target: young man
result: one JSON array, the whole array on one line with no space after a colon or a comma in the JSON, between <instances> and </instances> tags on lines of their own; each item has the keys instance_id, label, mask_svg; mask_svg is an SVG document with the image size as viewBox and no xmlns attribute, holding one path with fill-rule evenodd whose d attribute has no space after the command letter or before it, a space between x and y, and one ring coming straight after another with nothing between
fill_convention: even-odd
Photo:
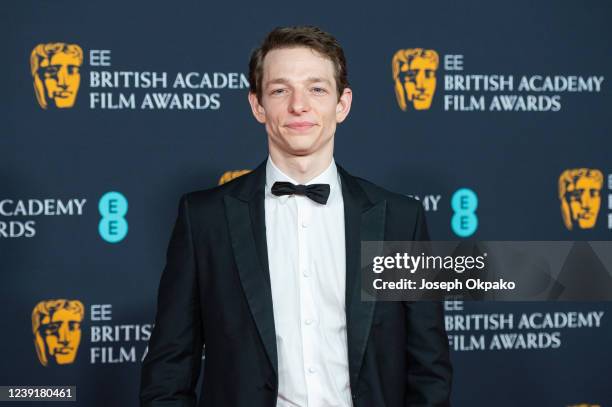
<instances>
[{"instance_id":1,"label":"young man","mask_svg":"<svg viewBox=\"0 0 612 407\"><path fill-rule=\"evenodd\" d=\"M316 27L288 27L273 30L251 57L249 100L254 117L266 127L270 157L252 172L216 188L182 196L177 222L169 244L167 262L160 284L156 322L142 370L141 406L195 406L202 347L205 343L205 369L200 406L230 407L425 406L448 406L452 374L440 303L364 302L360 300L360 241L365 240L427 240L423 209L418 202L350 175L333 161L335 127L348 116L353 95L347 83L346 64L342 49L334 38Z\"/></svg>"}]
</instances>

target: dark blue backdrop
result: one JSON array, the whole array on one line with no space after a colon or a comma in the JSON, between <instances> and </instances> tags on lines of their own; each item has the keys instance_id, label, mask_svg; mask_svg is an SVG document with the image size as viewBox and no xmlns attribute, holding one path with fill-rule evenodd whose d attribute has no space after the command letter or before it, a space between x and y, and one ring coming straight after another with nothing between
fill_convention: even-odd
<instances>
[{"instance_id":1,"label":"dark blue backdrop","mask_svg":"<svg viewBox=\"0 0 612 407\"><path fill-rule=\"evenodd\" d=\"M244 3L193 1L78 2L66 0L3 2L1 17L3 54L1 72L3 106L0 139L0 201L8 200L0 217L6 232L13 223L14 233L0 234L0 295L3 329L0 385L77 385L78 406L137 405L140 363L155 310L156 292L179 196L185 192L214 186L225 171L253 168L267 156L266 131L251 117L244 87L184 89L171 87L177 74L247 74L249 53L270 29L278 25L315 24L334 34L345 49L354 96L352 112L336 133L336 160L351 172L398 192L417 196L426 202L431 235L437 240L456 240L461 233L451 227L451 197L460 188L470 188L478 196L478 229L468 237L485 240L609 240L612 208L610 114L612 106L608 76L612 69L611 28L612 6L606 1L578 2L561 1L381 2L370 3L312 2L303 4L282 2ZM612 405L609 368L612 331L610 303L465 303L462 310L448 310L448 315L511 313L518 317L539 312L605 312L599 327L511 329L508 333L560 332L559 348L454 350L452 356L455 368L454 404L460 406L568 406L582 403ZM79 45L83 52L78 93L74 107L43 110L36 100L29 54L37 45L56 42ZM57 366L42 366L36 355L31 315L37 303L55 299L79 300L85 308L75 361ZM432 106L426 110L400 110L395 98L391 59L398 50L412 48L434 49L440 57ZM600 210L594 228L568 230L562 222L557 180L565 169L596 168L603 173ZM167 88L99 88L91 86L90 74L103 71L167 72ZM113 244L99 229L99 200L109 191L119 191L128 202L127 234ZM587 92L517 90L519 79L536 75L604 78L601 88ZM513 75L515 89L501 92L445 90L446 74ZM143 100L155 93L216 95L217 109L140 108ZM559 97L560 111L489 111L490 100L501 95ZM81 214L11 215L18 200L86 200ZM486 111L445 110L445 95L486 97ZM134 109L106 109L90 103L103 94L134 95ZM444 61L451 55L462 55L463 71L449 71ZM93 65L96 50L110 50L110 66ZM474 329L450 334L491 336L501 333ZM27 221L35 233L28 237L18 232ZM106 326L109 333L104 342L94 335ZM113 312L102 318L96 310Z\"/></svg>"}]
</instances>

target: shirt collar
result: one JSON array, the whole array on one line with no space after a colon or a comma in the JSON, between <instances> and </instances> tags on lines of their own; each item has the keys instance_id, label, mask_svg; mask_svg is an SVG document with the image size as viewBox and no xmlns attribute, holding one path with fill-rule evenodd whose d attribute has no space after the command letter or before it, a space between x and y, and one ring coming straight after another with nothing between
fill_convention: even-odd
<instances>
[{"instance_id":1,"label":"shirt collar","mask_svg":"<svg viewBox=\"0 0 612 407\"><path fill-rule=\"evenodd\" d=\"M279 199L281 203L285 203L289 199L290 195L276 196L271 193L271 187L276 182L290 182L297 185L300 183L293 179L278 168L273 162L269 155L266 165L266 195ZM340 181L335 160L332 158L330 165L322 173L305 183L305 185L318 184L330 184L330 195L328 201L339 191L340 185Z\"/></svg>"}]
</instances>

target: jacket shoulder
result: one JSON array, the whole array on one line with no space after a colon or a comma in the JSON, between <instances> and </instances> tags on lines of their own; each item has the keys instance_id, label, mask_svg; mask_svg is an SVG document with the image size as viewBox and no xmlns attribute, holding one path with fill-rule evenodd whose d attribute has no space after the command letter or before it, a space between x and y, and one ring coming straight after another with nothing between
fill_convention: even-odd
<instances>
[{"instance_id":1,"label":"jacket shoulder","mask_svg":"<svg viewBox=\"0 0 612 407\"><path fill-rule=\"evenodd\" d=\"M181 199L187 201L190 207L198 208L215 206L224 204L224 199L226 195L236 195L238 191L242 189L245 183L252 182L253 172L248 173L233 179L221 185L219 185L206 189L192 191L184 194Z\"/></svg>"},{"instance_id":2,"label":"jacket shoulder","mask_svg":"<svg viewBox=\"0 0 612 407\"><path fill-rule=\"evenodd\" d=\"M355 179L362 188L368 197L373 203L382 200L386 200L389 205L402 207L405 210L409 210L418 211L422 210L422 205L420 201L412 197L391 191L361 177L354 177Z\"/></svg>"},{"instance_id":3,"label":"jacket shoulder","mask_svg":"<svg viewBox=\"0 0 612 407\"><path fill-rule=\"evenodd\" d=\"M394 241L429 240L427 230L425 219L425 211L420 201L412 197L390 191L382 187L362 178L355 178L372 203L386 200L386 223L385 240Z\"/></svg>"}]
</instances>

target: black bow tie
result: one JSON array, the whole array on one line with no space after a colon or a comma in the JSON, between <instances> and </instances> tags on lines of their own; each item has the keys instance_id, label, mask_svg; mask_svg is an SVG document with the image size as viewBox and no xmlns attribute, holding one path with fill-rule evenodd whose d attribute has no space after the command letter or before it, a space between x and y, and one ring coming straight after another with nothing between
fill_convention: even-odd
<instances>
[{"instance_id":1,"label":"black bow tie","mask_svg":"<svg viewBox=\"0 0 612 407\"><path fill-rule=\"evenodd\" d=\"M290 195L303 195L320 204L326 204L330 193L330 184L296 185L290 182L275 182L270 190L275 196Z\"/></svg>"}]
</instances>

